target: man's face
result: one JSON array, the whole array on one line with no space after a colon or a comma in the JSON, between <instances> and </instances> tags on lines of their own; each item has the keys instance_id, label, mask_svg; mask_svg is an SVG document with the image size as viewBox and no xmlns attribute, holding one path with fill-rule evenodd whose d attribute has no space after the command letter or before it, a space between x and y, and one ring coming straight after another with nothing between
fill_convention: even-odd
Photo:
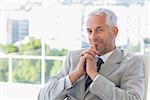
<instances>
[{"instance_id":1,"label":"man's face","mask_svg":"<svg viewBox=\"0 0 150 100\"><path fill-rule=\"evenodd\" d=\"M115 48L115 40L117 33L118 32L117 27L110 28L106 23L106 17L104 16L100 16L96 15L98 16L90 16L87 22L87 26L88 38L91 45L95 45L97 50L100 54L101 55L102 55L110 51Z\"/></svg>"}]
</instances>

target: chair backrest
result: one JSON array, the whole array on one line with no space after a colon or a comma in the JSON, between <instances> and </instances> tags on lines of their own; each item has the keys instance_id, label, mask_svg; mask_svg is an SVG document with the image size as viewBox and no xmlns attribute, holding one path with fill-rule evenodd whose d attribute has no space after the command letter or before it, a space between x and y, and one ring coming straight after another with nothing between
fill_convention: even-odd
<instances>
[{"instance_id":1,"label":"chair backrest","mask_svg":"<svg viewBox=\"0 0 150 100\"><path fill-rule=\"evenodd\" d=\"M143 60L144 61L144 71L145 71L145 94L144 94L144 100L147 100L150 99L150 97L149 96L150 94L149 93L150 93L150 86L148 84L150 84L149 82L150 82L149 78L150 79L149 75L150 76L150 55L139 55ZM149 95L148 95L149 94Z\"/></svg>"}]
</instances>

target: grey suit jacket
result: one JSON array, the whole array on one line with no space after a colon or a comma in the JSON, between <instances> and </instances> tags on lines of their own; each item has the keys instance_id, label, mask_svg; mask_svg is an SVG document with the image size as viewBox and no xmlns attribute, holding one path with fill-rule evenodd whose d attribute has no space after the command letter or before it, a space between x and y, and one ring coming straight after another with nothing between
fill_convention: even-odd
<instances>
[{"instance_id":1,"label":"grey suit jacket","mask_svg":"<svg viewBox=\"0 0 150 100\"><path fill-rule=\"evenodd\" d=\"M66 97L66 100L143 100L144 90L144 70L143 63L139 57L126 52L118 49L116 48L115 50L105 63L101 65L101 69L99 72L99 77L91 84L85 92L84 88L85 80L85 76L81 77L77 82L70 87L67 86L66 81L66 76L73 71L76 67L79 61L80 53L84 50L78 50L69 52L67 55L66 60L62 68L58 73L56 76L52 77L46 85L41 89L39 94L38 96L38 100L64 100Z\"/></svg>"}]
</instances>

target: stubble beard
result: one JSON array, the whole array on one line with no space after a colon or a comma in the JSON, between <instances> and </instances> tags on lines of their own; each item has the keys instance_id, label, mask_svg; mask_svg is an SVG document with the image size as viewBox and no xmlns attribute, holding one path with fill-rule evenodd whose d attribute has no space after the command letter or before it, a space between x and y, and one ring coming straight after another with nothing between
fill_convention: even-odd
<instances>
[{"instance_id":1,"label":"stubble beard","mask_svg":"<svg viewBox=\"0 0 150 100\"><path fill-rule=\"evenodd\" d=\"M104 55L107 50L105 46L103 45L101 46L97 46L96 48L99 53L99 56L103 55L103 53Z\"/></svg>"},{"instance_id":2,"label":"stubble beard","mask_svg":"<svg viewBox=\"0 0 150 100\"><path fill-rule=\"evenodd\" d=\"M108 44L100 44L102 45L98 45L97 44L96 49L99 53L99 56L103 55L111 51L112 50L112 46Z\"/></svg>"}]
</instances>

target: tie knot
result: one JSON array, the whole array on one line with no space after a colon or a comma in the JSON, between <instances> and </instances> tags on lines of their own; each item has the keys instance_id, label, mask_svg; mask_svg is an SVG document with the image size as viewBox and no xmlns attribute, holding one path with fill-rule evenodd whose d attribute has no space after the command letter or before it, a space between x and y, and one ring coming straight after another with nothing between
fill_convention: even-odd
<instances>
[{"instance_id":1,"label":"tie knot","mask_svg":"<svg viewBox=\"0 0 150 100\"><path fill-rule=\"evenodd\" d=\"M100 64L104 63L102 59L98 57L97 59L97 63Z\"/></svg>"},{"instance_id":2,"label":"tie knot","mask_svg":"<svg viewBox=\"0 0 150 100\"><path fill-rule=\"evenodd\" d=\"M97 58L97 71L99 71L101 67L101 63L102 65L104 63L102 59L101 58Z\"/></svg>"}]
</instances>

